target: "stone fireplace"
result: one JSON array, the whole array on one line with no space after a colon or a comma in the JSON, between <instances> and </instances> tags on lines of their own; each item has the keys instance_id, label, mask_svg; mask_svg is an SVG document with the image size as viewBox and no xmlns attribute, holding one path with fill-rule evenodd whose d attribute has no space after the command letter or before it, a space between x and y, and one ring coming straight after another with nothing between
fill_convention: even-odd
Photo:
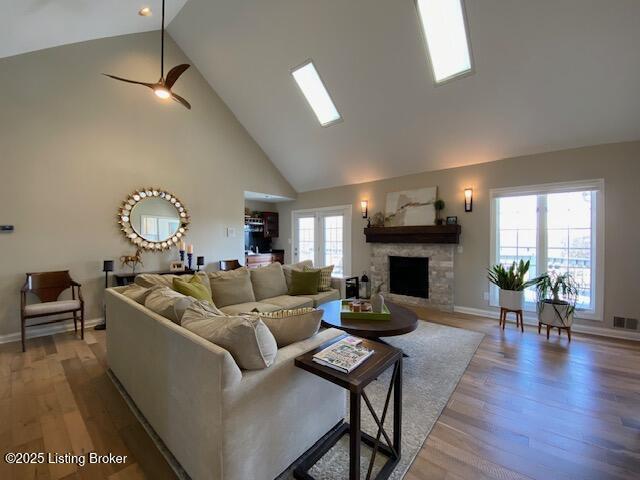
<instances>
[{"instance_id":1,"label":"stone fireplace","mask_svg":"<svg viewBox=\"0 0 640 480\"><path fill-rule=\"evenodd\" d=\"M374 288L383 283L382 291L389 300L424 306L428 306L452 312L454 303L453 293L454 272L453 268L455 244L391 243L373 243L372 248L371 271L372 283Z\"/></svg>"}]
</instances>

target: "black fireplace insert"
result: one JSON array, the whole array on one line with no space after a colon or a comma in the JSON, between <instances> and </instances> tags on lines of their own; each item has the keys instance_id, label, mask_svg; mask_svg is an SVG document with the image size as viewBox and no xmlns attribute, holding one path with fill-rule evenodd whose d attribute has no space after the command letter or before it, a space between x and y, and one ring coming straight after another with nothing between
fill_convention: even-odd
<instances>
[{"instance_id":1,"label":"black fireplace insert","mask_svg":"<svg viewBox=\"0 0 640 480\"><path fill-rule=\"evenodd\" d=\"M428 265L428 257L413 257L389 256L389 275L390 283L389 288L391 293L422 298L429 298Z\"/></svg>"}]
</instances>

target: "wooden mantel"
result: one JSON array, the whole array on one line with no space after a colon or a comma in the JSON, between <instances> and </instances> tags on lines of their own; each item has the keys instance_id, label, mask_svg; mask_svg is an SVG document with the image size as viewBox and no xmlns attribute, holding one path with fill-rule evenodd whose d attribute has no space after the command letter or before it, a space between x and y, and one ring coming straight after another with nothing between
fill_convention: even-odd
<instances>
[{"instance_id":1,"label":"wooden mantel","mask_svg":"<svg viewBox=\"0 0 640 480\"><path fill-rule=\"evenodd\" d=\"M408 226L386 227L370 227L364 229L367 243L414 243L437 244L458 244L461 231L461 225L426 225L424 226Z\"/></svg>"}]
</instances>

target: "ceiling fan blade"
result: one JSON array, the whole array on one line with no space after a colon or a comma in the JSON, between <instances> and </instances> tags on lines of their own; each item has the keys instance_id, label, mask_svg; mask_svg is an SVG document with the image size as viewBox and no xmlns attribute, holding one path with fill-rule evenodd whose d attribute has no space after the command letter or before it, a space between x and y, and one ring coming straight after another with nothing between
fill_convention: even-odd
<instances>
[{"instance_id":1,"label":"ceiling fan blade","mask_svg":"<svg viewBox=\"0 0 640 480\"><path fill-rule=\"evenodd\" d=\"M190 110L191 109L191 105L190 104L187 100L180 96L172 92L171 91L171 95L173 99L181 104L186 108Z\"/></svg>"},{"instance_id":2,"label":"ceiling fan blade","mask_svg":"<svg viewBox=\"0 0 640 480\"><path fill-rule=\"evenodd\" d=\"M168 73L165 80L165 84L166 88L171 89L172 87L178 79L190 66L189 64L182 64L172 68Z\"/></svg>"},{"instance_id":3,"label":"ceiling fan blade","mask_svg":"<svg viewBox=\"0 0 640 480\"><path fill-rule=\"evenodd\" d=\"M153 88L155 84L148 83L144 82L135 81L112 75L103 73L103 75L104 75L113 79L128 83L142 85L147 87L153 89Z\"/></svg>"}]
</instances>

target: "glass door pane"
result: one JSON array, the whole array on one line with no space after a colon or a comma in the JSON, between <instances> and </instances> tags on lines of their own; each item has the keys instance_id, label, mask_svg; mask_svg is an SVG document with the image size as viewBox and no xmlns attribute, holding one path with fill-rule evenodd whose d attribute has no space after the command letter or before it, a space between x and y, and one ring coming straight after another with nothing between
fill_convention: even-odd
<instances>
[{"instance_id":1,"label":"glass door pane","mask_svg":"<svg viewBox=\"0 0 640 480\"><path fill-rule=\"evenodd\" d=\"M306 260L311 260L315 263L315 216L302 216L296 218L294 234L294 258L295 262L298 262Z\"/></svg>"},{"instance_id":2,"label":"glass door pane","mask_svg":"<svg viewBox=\"0 0 640 480\"><path fill-rule=\"evenodd\" d=\"M537 271L537 234L538 212L538 200L536 195L498 198L497 212L498 224L496 260L507 268L515 261L530 261L529 277L535 276ZM528 289L525 293L525 301L532 304L536 299L535 291Z\"/></svg>"},{"instance_id":3,"label":"glass door pane","mask_svg":"<svg viewBox=\"0 0 640 480\"><path fill-rule=\"evenodd\" d=\"M333 276L344 276L344 215L327 214L322 217L323 232L322 251L322 257L320 264L325 266L334 265Z\"/></svg>"},{"instance_id":4,"label":"glass door pane","mask_svg":"<svg viewBox=\"0 0 640 480\"><path fill-rule=\"evenodd\" d=\"M580 286L577 307L581 309L589 309L593 307L592 300L592 192L576 192L549 194L547 198L547 265L549 272L570 273Z\"/></svg>"}]
</instances>

